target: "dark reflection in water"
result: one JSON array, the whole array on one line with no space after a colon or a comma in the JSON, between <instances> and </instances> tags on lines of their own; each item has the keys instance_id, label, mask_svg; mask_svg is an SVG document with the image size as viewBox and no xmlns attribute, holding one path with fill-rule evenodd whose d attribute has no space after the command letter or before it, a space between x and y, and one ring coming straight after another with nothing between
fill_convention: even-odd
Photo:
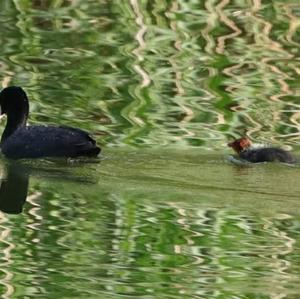
<instances>
[{"instance_id":1,"label":"dark reflection in water","mask_svg":"<svg viewBox=\"0 0 300 299\"><path fill-rule=\"evenodd\" d=\"M79 160L74 164L70 164L67 161L58 159L51 165L47 165L47 161L43 161L40 163L28 164L20 162L10 161L2 165L4 168L4 175L1 179L0 192L0 211L10 214L18 214L22 212L23 205L25 204L28 192L29 181L30 175L41 177L45 179L56 178L62 177L64 181L87 184L95 184L95 178L82 174L76 174L76 168L77 166L81 167L86 164L96 164L100 163L100 159L89 159L81 161Z\"/></svg>"},{"instance_id":2,"label":"dark reflection in water","mask_svg":"<svg viewBox=\"0 0 300 299\"><path fill-rule=\"evenodd\" d=\"M29 169L23 165L13 162L7 163L7 172L6 177L2 179L1 183L0 192L0 211L11 214L18 214L22 212L23 206L26 200L27 195L28 191L29 177Z\"/></svg>"}]
</instances>

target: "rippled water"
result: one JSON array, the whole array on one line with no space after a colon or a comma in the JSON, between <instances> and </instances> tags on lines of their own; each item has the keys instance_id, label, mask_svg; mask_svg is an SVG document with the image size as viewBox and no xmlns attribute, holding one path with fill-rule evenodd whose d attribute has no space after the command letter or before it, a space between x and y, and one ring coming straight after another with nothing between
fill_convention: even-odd
<instances>
[{"instance_id":1,"label":"rippled water","mask_svg":"<svg viewBox=\"0 0 300 299\"><path fill-rule=\"evenodd\" d=\"M105 159L98 163L78 163L70 164L45 161L34 163L3 164L2 168L9 180L19 185L14 194L20 198L8 201L16 207L9 212L19 212L24 203L21 196L29 179L28 196L21 215L1 214L1 247L2 251L1 280L3 298L67 298L71 297L82 298L88 296L92 298L278 298L296 298L299 293L299 226L300 220L298 196L300 189L297 179L300 173L300 168L281 165L260 165L253 167L233 167L217 154L204 155L191 151L182 156L182 151L122 151L118 150L108 151ZM0 209L8 206L3 204L6 199L2 184L0 191L1 196ZM272 175L279 172L277 178Z\"/></svg>"},{"instance_id":2,"label":"rippled water","mask_svg":"<svg viewBox=\"0 0 300 299\"><path fill-rule=\"evenodd\" d=\"M92 132L103 149L101 160L67 162L60 160L24 161L18 164L1 159L0 214L0 297L5 298L134 298L290 299L299 298L300 167L275 164L248 166L230 164L226 158L229 152L225 145L230 138L248 134L253 140L289 146L295 150L299 147L299 24L300 4L294 0L281 1L241 0L172 1L22 0L1 0L0 5L0 77L3 87L13 84L23 86L30 98L30 123L54 123L77 126Z\"/></svg>"},{"instance_id":3,"label":"rippled water","mask_svg":"<svg viewBox=\"0 0 300 299\"><path fill-rule=\"evenodd\" d=\"M0 5L1 13L1 76L3 85L16 84L24 86L32 99L32 119L38 122L57 122L81 125L102 136L103 143L114 145L161 145L221 147L226 138L247 133L256 140L295 145L299 135L299 45L298 40L299 6L297 1L166 1L98 1L94 0L76 1L14 1L3 0Z\"/></svg>"}]
</instances>

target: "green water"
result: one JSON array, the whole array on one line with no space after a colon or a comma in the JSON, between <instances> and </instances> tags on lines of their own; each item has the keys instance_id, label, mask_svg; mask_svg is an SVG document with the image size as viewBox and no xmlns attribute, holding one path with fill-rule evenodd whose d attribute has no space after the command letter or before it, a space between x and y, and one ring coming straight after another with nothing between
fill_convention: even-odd
<instances>
[{"instance_id":1,"label":"green water","mask_svg":"<svg viewBox=\"0 0 300 299\"><path fill-rule=\"evenodd\" d=\"M299 299L300 215L300 167L277 164L266 164L251 166L231 164L227 158L230 152L225 145L232 138L247 134L256 142L265 142L288 147L299 153L299 84L300 80L299 45L300 4L296 1L228 0L168 1L133 0L123 1L73 0L1 0L0 5L0 79L3 87L14 84L24 87L30 99L30 124L42 123L71 125L90 131L103 149L101 159L77 161L51 160L12 162L1 159L0 218L0 298L53 298L238 299ZM6 121L2 120L0 130Z\"/></svg>"},{"instance_id":2,"label":"green water","mask_svg":"<svg viewBox=\"0 0 300 299\"><path fill-rule=\"evenodd\" d=\"M1 246L2 252L1 281L4 298L52 298L56 297L95 298L270 298L282 294L288 298L297 298L299 293L299 245L300 233L299 195L300 187L297 183L300 172L299 167L290 167L283 165L259 165L252 167L234 167L217 154L200 154L196 151L155 151L137 150L127 151L116 149L107 151L104 159L99 163L79 163L71 164L43 161L36 163L3 164L3 171L15 171L22 167L23 180L29 177L28 197L22 214L16 215L1 214ZM19 187L15 194L22 193Z\"/></svg>"}]
</instances>

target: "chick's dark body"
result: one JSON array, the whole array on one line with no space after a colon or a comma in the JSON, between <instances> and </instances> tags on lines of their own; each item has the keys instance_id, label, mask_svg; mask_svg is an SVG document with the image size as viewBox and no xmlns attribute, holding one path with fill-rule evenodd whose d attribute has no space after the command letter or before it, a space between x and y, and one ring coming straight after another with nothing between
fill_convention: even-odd
<instances>
[{"instance_id":1,"label":"chick's dark body","mask_svg":"<svg viewBox=\"0 0 300 299\"><path fill-rule=\"evenodd\" d=\"M288 152L282 149L278 148L265 147L267 148L248 149L244 150L239 153L239 157L244 160L246 160L253 163L268 162L276 162L274 161L289 163L294 163L295 161L294 157Z\"/></svg>"}]
</instances>

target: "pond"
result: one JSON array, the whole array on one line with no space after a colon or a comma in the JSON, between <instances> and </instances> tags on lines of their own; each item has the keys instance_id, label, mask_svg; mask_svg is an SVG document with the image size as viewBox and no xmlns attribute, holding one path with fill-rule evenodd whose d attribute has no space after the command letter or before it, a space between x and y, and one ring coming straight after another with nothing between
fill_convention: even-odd
<instances>
[{"instance_id":1,"label":"pond","mask_svg":"<svg viewBox=\"0 0 300 299\"><path fill-rule=\"evenodd\" d=\"M20 0L0 2L1 59L0 64L2 86L19 85L25 89L30 99L30 124L63 124L82 128L92 133L102 148L101 159L12 161L1 158L0 215L0 293L2 298L191 298L208 299L299 298L300 216L300 166L275 163L252 165L233 165L227 157L231 152L226 145L229 140L247 134L252 140L288 148L299 154L299 97L300 93L299 26L300 5L295 1L209 1L175 1ZM1 120L1 133L6 123Z\"/></svg>"}]
</instances>

